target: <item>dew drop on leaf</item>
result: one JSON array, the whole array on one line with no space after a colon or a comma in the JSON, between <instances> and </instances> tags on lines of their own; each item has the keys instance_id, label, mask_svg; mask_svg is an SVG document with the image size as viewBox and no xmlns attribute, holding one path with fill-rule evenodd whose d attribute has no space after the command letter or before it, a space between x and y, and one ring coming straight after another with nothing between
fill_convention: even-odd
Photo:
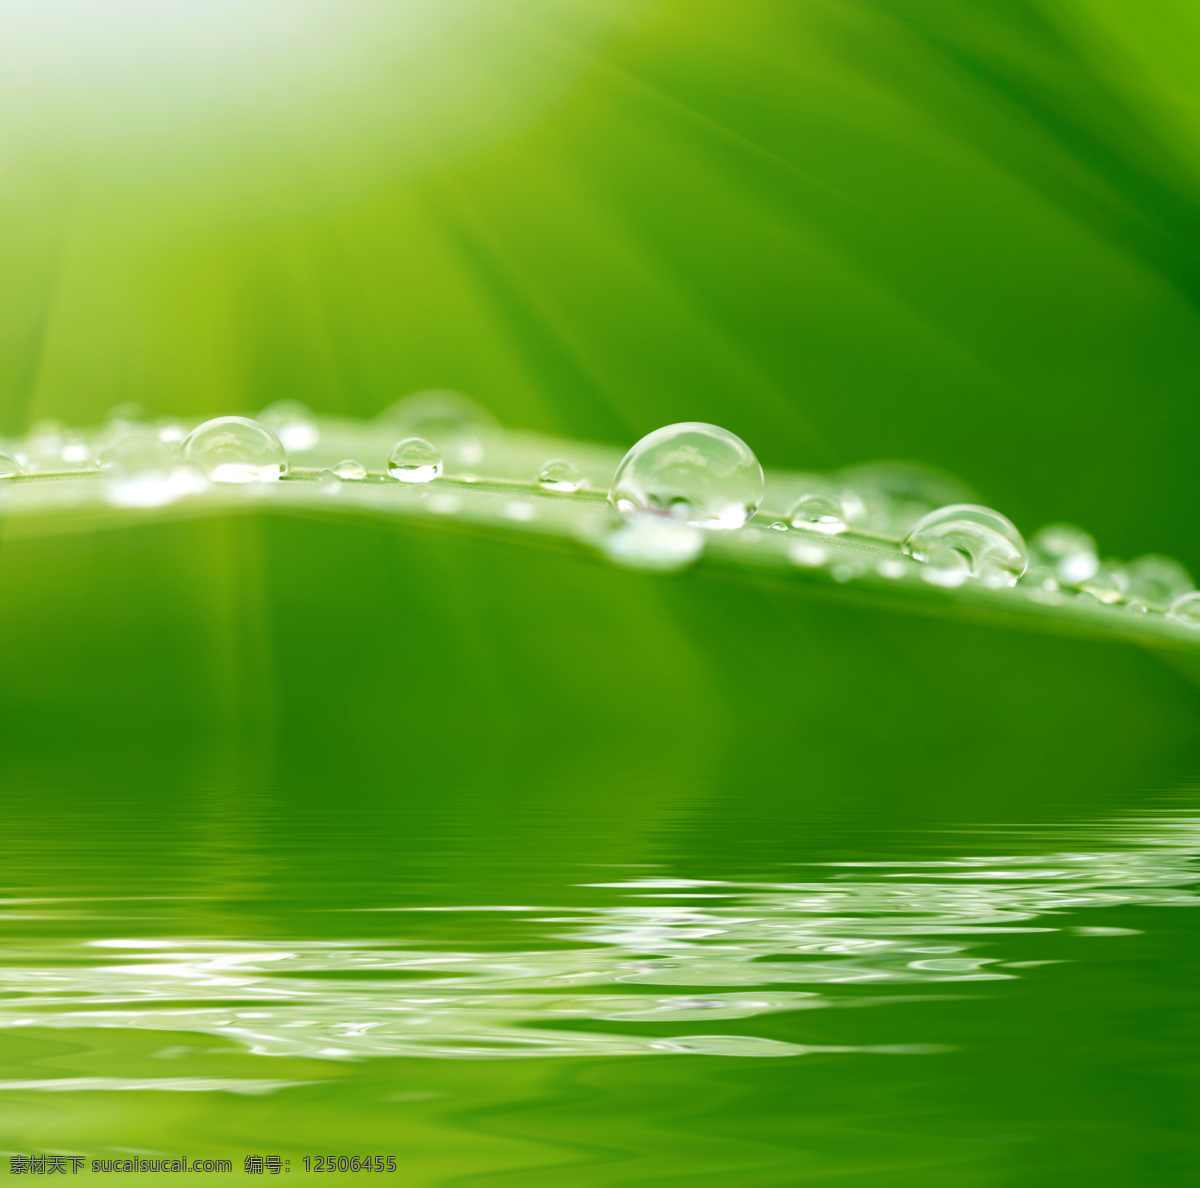
<instances>
[{"instance_id":1,"label":"dew drop on leaf","mask_svg":"<svg viewBox=\"0 0 1200 1188\"><path fill-rule=\"evenodd\" d=\"M398 442L388 457L388 471L392 478L405 483L423 483L431 481L441 475L443 467L442 456L432 443L421 437L409 437Z\"/></svg>"},{"instance_id":2,"label":"dew drop on leaf","mask_svg":"<svg viewBox=\"0 0 1200 1188\"><path fill-rule=\"evenodd\" d=\"M741 439L719 426L690 422L665 426L644 437L630 449L618 466L609 495L610 502L622 512L658 512L705 528L738 529L755 513L763 498L764 478L761 466L752 451Z\"/></svg>"},{"instance_id":3,"label":"dew drop on leaf","mask_svg":"<svg viewBox=\"0 0 1200 1188\"><path fill-rule=\"evenodd\" d=\"M975 504L954 504L929 513L915 524L903 543L903 551L918 561L939 566L943 555L933 550L950 550L958 554L965 562L968 575L994 587L1013 586L1027 569L1028 553L1024 540L1013 524L999 512Z\"/></svg>"},{"instance_id":4,"label":"dew drop on leaf","mask_svg":"<svg viewBox=\"0 0 1200 1188\"><path fill-rule=\"evenodd\" d=\"M337 478L350 481L358 481L366 478L368 472L366 466L354 459L345 459L332 466L332 472Z\"/></svg>"},{"instance_id":5,"label":"dew drop on leaf","mask_svg":"<svg viewBox=\"0 0 1200 1188\"><path fill-rule=\"evenodd\" d=\"M541 487L547 490L566 493L578 491L584 486L583 476L575 466L563 459L553 459L546 462L540 469L538 476L538 482Z\"/></svg>"},{"instance_id":6,"label":"dew drop on leaf","mask_svg":"<svg viewBox=\"0 0 1200 1188\"><path fill-rule=\"evenodd\" d=\"M199 467L213 483L246 483L276 481L287 472L287 458L283 445L271 429L257 421L239 416L226 416L212 419L195 428L182 442L180 453L182 459Z\"/></svg>"}]
</instances>

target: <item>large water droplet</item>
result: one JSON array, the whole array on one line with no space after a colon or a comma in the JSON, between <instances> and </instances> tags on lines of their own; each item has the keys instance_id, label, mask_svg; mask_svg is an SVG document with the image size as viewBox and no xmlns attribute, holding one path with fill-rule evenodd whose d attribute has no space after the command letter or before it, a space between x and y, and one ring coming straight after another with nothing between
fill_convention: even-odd
<instances>
[{"instance_id":1,"label":"large water droplet","mask_svg":"<svg viewBox=\"0 0 1200 1188\"><path fill-rule=\"evenodd\" d=\"M1195 588L1190 573L1177 561L1168 557L1156 555L1145 555L1130 562L1123 567L1127 583L1126 595L1129 599L1141 601L1151 606L1165 609L1181 596Z\"/></svg>"},{"instance_id":2,"label":"large water droplet","mask_svg":"<svg viewBox=\"0 0 1200 1188\"><path fill-rule=\"evenodd\" d=\"M1074 526L1067 524L1052 524L1041 528L1030 540L1030 557L1036 564L1050 571L1056 578L1074 584L1084 582L1095 575L1099 567L1095 541L1089 534Z\"/></svg>"},{"instance_id":3,"label":"large water droplet","mask_svg":"<svg viewBox=\"0 0 1200 1188\"><path fill-rule=\"evenodd\" d=\"M351 481L366 479L368 471L365 465L354 459L346 459L339 462L332 467L332 474L340 479Z\"/></svg>"},{"instance_id":4,"label":"large water droplet","mask_svg":"<svg viewBox=\"0 0 1200 1188\"><path fill-rule=\"evenodd\" d=\"M971 504L955 504L931 512L916 523L903 543L903 550L916 560L933 564L936 549L952 550L961 556L970 575L992 586L1013 586L1024 572L1028 563L1028 552L1024 541L1015 526L1003 515L989 508Z\"/></svg>"},{"instance_id":5,"label":"large water droplet","mask_svg":"<svg viewBox=\"0 0 1200 1188\"><path fill-rule=\"evenodd\" d=\"M259 420L273 431L289 453L309 450L318 444L320 437L318 425L311 410L299 401L284 399L273 402L261 411Z\"/></svg>"},{"instance_id":6,"label":"large water droplet","mask_svg":"<svg viewBox=\"0 0 1200 1188\"><path fill-rule=\"evenodd\" d=\"M224 416L207 421L195 428L183 441L180 453L182 459L199 467L211 481L223 483L246 483L276 481L286 473L287 465L286 453L280 440L270 428L254 420L237 416Z\"/></svg>"},{"instance_id":7,"label":"large water droplet","mask_svg":"<svg viewBox=\"0 0 1200 1188\"><path fill-rule=\"evenodd\" d=\"M101 484L106 500L115 506L128 507L151 507L164 505L175 498L177 493L172 483L175 453L154 434L143 429L134 431L120 438L100 455Z\"/></svg>"},{"instance_id":8,"label":"large water droplet","mask_svg":"<svg viewBox=\"0 0 1200 1188\"><path fill-rule=\"evenodd\" d=\"M11 477L22 473L22 468L19 461L12 455L6 452L0 452L0 477Z\"/></svg>"},{"instance_id":9,"label":"large water droplet","mask_svg":"<svg viewBox=\"0 0 1200 1188\"><path fill-rule=\"evenodd\" d=\"M388 457L388 471L393 478L406 483L425 483L437 478L442 472L443 464L441 455L432 443L420 437L409 437L398 442Z\"/></svg>"},{"instance_id":10,"label":"large water droplet","mask_svg":"<svg viewBox=\"0 0 1200 1188\"><path fill-rule=\"evenodd\" d=\"M697 528L680 520L642 513L633 515L621 526L601 538L600 546L609 559L626 568L658 572L674 572L687 567L699 557L704 547L704 534Z\"/></svg>"},{"instance_id":11,"label":"large water droplet","mask_svg":"<svg viewBox=\"0 0 1200 1188\"><path fill-rule=\"evenodd\" d=\"M616 472L609 495L610 502L623 512L647 511L663 513L705 528L740 529L757 509L763 499L764 473L754 454L742 440L723 428L705 423L682 423L662 427L643 438L625 455Z\"/></svg>"},{"instance_id":12,"label":"large water droplet","mask_svg":"<svg viewBox=\"0 0 1200 1188\"><path fill-rule=\"evenodd\" d=\"M583 477L577 468L569 462L562 459L553 459L546 462L541 468L538 475L538 483L543 489L560 492L574 492L580 490L584 485Z\"/></svg>"},{"instance_id":13,"label":"large water droplet","mask_svg":"<svg viewBox=\"0 0 1200 1188\"><path fill-rule=\"evenodd\" d=\"M1173 602L1169 608L1168 615L1172 620L1193 628L1200 628L1200 592L1192 591L1182 595Z\"/></svg>"},{"instance_id":14,"label":"large water droplet","mask_svg":"<svg viewBox=\"0 0 1200 1188\"><path fill-rule=\"evenodd\" d=\"M432 443L447 462L455 466L477 466L484 458L483 440L498 430L498 424L490 412L463 394L449 389L430 389L412 393L395 402L380 414L379 420L389 425L404 437L420 437Z\"/></svg>"}]
</instances>

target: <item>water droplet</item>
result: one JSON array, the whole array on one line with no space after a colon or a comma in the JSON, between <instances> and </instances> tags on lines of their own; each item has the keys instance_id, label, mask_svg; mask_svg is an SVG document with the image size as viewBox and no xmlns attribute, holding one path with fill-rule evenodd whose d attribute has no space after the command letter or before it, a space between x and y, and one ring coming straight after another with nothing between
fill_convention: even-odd
<instances>
[{"instance_id":1,"label":"water droplet","mask_svg":"<svg viewBox=\"0 0 1200 1188\"><path fill-rule=\"evenodd\" d=\"M537 509L533 503L526 501L514 501L505 502L503 513L506 518L518 522L532 522L536 517Z\"/></svg>"},{"instance_id":2,"label":"water droplet","mask_svg":"<svg viewBox=\"0 0 1200 1188\"><path fill-rule=\"evenodd\" d=\"M332 467L332 472L337 478L350 481L358 481L366 478L368 473L366 466L354 459L344 459Z\"/></svg>"},{"instance_id":3,"label":"water droplet","mask_svg":"<svg viewBox=\"0 0 1200 1188\"><path fill-rule=\"evenodd\" d=\"M491 413L474 401L459 392L447 389L431 389L412 393L395 402L381 413L379 419L407 437L420 437L432 443L446 460L456 466L477 466L484 458L483 439L497 431L498 425Z\"/></svg>"},{"instance_id":4,"label":"water droplet","mask_svg":"<svg viewBox=\"0 0 1200 1188\"><path fill-rule=\"evenodd\" d=\"M909 567L905 562L898 559L886 559L879 562L876 567L878 574L885 578L893 580L903 578Z\"/></svg>"},{"instance_id":5,"label":"water droplet","mask_svg":"<svg viewBox=\"0 0 1200 1188\"><path fill-rule=\"evenodd\" d=\"M865 518L865 510L861 500L853 491L839 492L826 491L806 493L797 500L788 514L792 525L797 528L829 535L839 534L845 531L853 520Z\"/></svg>"},{"instance_id":6,"label":"water droplet","mask_svg":"<svg viewBox=\"0 0 1200 1188\"><path fill-rule=\"evenodd\" d=\"M152 433L139 429L120 438L100 455L101 482L105 499L116 507L151 507L165 505L177 496L171 481L174 464L173 452Z\"/></svg>"},{"instance_id":7,"label":"water droplet","mask_svg":"<svg viewBox=\"0 0 1200 1188\"><path fill-rule=\"evenodd\" d=\"M398 442L388 457L388 472L393 478L406 483L425 483L437 478L442 472L443 464L441 455L430 441L419 437L409 437Z\"/></svg>"},{"instance_id":8,"label":"water droplet","mask_svg":"<svg viewBox=\"0 0 1200 1188\"><path fill-rule=\"evenodd\" d=\"M185 438L180 451L181 458L198 466L213 483L250 483L276 481L286 473L287 459L283 445L271 429L254 420L237 416L224 416L207 421L197 427Z\"/></svg>"},{"instance_id":9,"label":"water droplet","mask_svg":"<svg viewBox=\"0 0 1200 1188\"><path fill-rule=\"evenodd\" d=\"M1079 584L1094 576L1099 567L1095 541L1089 534L1078 528L1067 524L1051 524L1040 529L1030 540L1030 556L1036 564L1049 570L1058 578L1071 584Z\"/></svg>"},{"instance_id":10,"label":"water droplet","mask_svg":"<svg viewBox=\"0 0 1200 1188\"><path fill-rule=\"evenodd\" d=\"M903 550L916 560L934 565L934 549L946 549L958 553L966 563L968 574L991 586L1013 586L1027 568L1028 553L1021 535L1008 519L992 509L972 504L955 504L931 512L916 523L903 543ZM945 559L939 553L936 565L953 573L955 568L944 565Z\"/></svg>"},{"instance_id":11,"label":"water droplet","mask_svg":"<svg viewBox=\"0 0 1200 1188\"><path fill-rule=\"evenodd\" d=\"M662 516L642 513L630 516L621 526L601 538L600 547L609 559L626 568L659 572L673 572L686 568L700 556L704 547L704 535L699 529L682 521Z\"/></svg>"},{"instance_id":12,"label":"water droplet","mask_svg":"<svg viewBox=\"0 0 1200 1188\"><path fill-rule=\"evenodd\" d=\"M1143 615L1148 613L1148 608L1146 604L1138 600L1134 600L1129 602L1125 605L1124 610L1128 613Z\"/></svg>"},{"instance_id":13,"label":"water droplet","mask_svg":"<svg viewBox=\"0 0 1200 1188\"><path fill-rule=\"evenodd\" d=\"M342 484L341 480L334 469L321 469L316 480L318 488L322 494L335 494L340 491Z\"/></svg>"},{"instance_id":14,"label":"water droplet","mask_svg":"<svg viewBox=\"0 0 1200 1188\"><path fill-rule=\"evenodd\" d=\"M159 421L157 430L159 439L169 445L178 445L184 440L188 431L183 422L174 420Z\"/></svg>"},{"instance_id":15,"label":"water droplet","mask_svg":"<svg viewBox=\"0 0 1200 1188\"><path fill-rule=\"evenodd\" d=\"M1181 596L1195 588L1190 573L1177 561L1168 557L1156 555L1147 555L1135 559L1123 567L1127 582L1126 597L1165 609Z\"/></svg>"},{"instance_id":16,"label":"water droplet","mask_svg":"<svg viewBox=\"0 0 1200 1188\"><path fill-rule=\"evenodd\" d=\"M313 413L302 403L294 400L282 399L269 404L259 415L260 422L273 430L285 448L289 453L309 450L318 444L320 437L319 429Z\"/></svg>"},{"instance_id":17,"label":"water droplet","mask_svg":"<svg viewBox=\"0 0 1200 1188\"><path fill-rule=\"evenodd\" d=\"M9 477L22 474L22 468L18 460L9 453L0 452L0 477Z\"/></svg>"},{"instance_id":18,"label":"water droplet","mask_svg":"<svg viewBox=\"0 0 1200 1188\"><path fill-rule=\"evenodd\" d=\"M769 528L778 532L787 532L789 528L789 525L783 521L774 521L769 526Z\"/></svg>"},{"instance_id":19,"label":"water droplet","mask_svg":"<svg viewBox=\"0 0 1200 1188\"><path fill-rule=\"evenodd\" d=\"M569 462L562 459L553 459L546 462L541 468L538 475L538 484L545 489L560 492L576 492L584 486L584 479L578 469Z\"/></svg>"},{"instance_id":20,"label":"water droplet","mask_svg":"<svg viewBox=\"0 0 1200 1188\"><path fill-rule=\"evenodd\" d=\"M764 480L762 469L752 451L739 437L715 425L690 422L665 426L646 436L633 446L618 466L609 495L610 502L623 512L654 511L707 528L740 529L758 508L763 498Z\"/></svg>"},{"instance_id":21,"label":"water droplet","mask_svg":"<svg viewBox=\"0 0 1200 1188\"><path fill-rule=\"evenodd\" d=\"M87 467L93 462L91 447L85 439L78 434L69 434L64 436L60 452L63 463L70 467Z\"/></svg>"},{"instance_id":22,"label":"water droplet","mask_svg":"<svg viewBox=\"0 0 1200 1188\"><path fill-rule=\"evenodd\" d=\"M1182 595L1173 602L1169 608L1168 615L1172 620L1194 628L1200 628L1200 592L1192 591Z\"/></svg>"},{"instance_id":23,"label":"water droplet","mask_svg":"<svg viewBox=\"0 0 1200 1188\"><path fill-rule=\"evenodd\" d=\"M788 557L797 567L816 568L825 564L828 559L828 555L825 549L813 544L803 543L795 543L788 550Z\"/></svg>"}]
</instances>

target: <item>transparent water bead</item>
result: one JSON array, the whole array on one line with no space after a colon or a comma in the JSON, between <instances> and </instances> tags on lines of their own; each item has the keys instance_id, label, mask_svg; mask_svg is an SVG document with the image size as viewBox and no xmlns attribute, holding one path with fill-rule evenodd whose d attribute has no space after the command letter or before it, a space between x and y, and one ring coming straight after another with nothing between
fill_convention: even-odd
<instances>
[{"instance_id":1,"label":"transparent water bead","mask_svg":"<svg viewBox=\"0 0 1200 1188\"><path fill-rule=\"evenodd\" d=\"M1099 565L1095 541L1088 533L1070 524L1051 524L1041 528L1030 540L1030 553L1032 560L1040 566L1051 571L1056 577L1069 583L1076 584L1086 581L1097 572Z\"/></svg>"},{"instance_id":2,"label":"transparent water bead","mask_svg":"<svg viewBox=\"0 0 1200 1188\"><path fill-rule=\"evenodd\" d=\"M741 439L721 427L704 423L689 422L665 426L644 437L627 452L617 469L609 495L610 502L622 512L659 512L705 528L734 529L742 528L763 501L764 473L754 454Z\"/></svg>"},{"instance_id":3,"label":"transparent water bead","mask_svg":"<svg viewBox=\"0 0 1200 1188\"><path fill-rule=\"evenodd\" d=\"M1002 587L1015 585L1027 568L1028 553L1024 540L1013 524L998 511L974 504L954 504L927 514L914 525L903 543L903 551L916 560L944 568L948 559L941 550L949 550L959 555L965 563L968 574L988 585Z\"/></svg>"},{"instance_id":4,"label":"transparent water bead","mask_svg":"<svg viewBox=\"0 0 1200 1188\"><path fill-rule=\"evenodd\" d=\"M1200 592L1192 591L1177 598L1170 606L1167 616L1174 621L1193 628L1200 628Z\"/></svg>"},{"instance_id":5,"label":"transparent water bead","mask_svg":"<svg viewBox=\"0 0 1200 1188\"><path fill-rule=\"evenodd\" d=\"M250 483L278 481L287 471L286 451L276 434L268 427L252 419L236 416L225 416L206 421L193 430L184 440L180 449L181 459L200 468L210 481L220 483Z\"/></svg>"},{"instance_id":6,"label":"transparent water bead","mask_svg":"<svg viewBox=\"0 0 1200 1188\"><path fill-rule=\"evenodd\" d=\"M303 403L293 400L283 399L268 405L259 415L260 422L272 429L288 452L300 452L311 449L318 444L320 437L319 429L314 414Z\"/></svg>"},{"instance_id":7,"label":"transparent water bead","mask_svg":"<svg viewBox=\"0 0 1200 1188\"><path fill-rule=\"evenodd\" d=\"M5 452L0 452L0 477L11 477L22 473L22 468L20 463L12 454Z\"/></svg>"},{"instance_id":8,"label":"transparent water bead","mask_svg":"<svg viewBox=\"0 0 1200 1188\"><path fill-rule=\"evenodd\" d=\"M546 462L540 469L537 482L545 490L568 493L580 490L584 485L583 476L575 466L563 459L553 459Z\"/></svg>"},{"instance_id":9,"label":"transparent water bead","mask_svg":"<svg viewBox=\"0 0 1200 1188\"><path fill-rule=\"evenodd\" d=\"M341 489L342 483L335 470L326 468L320 471L316 479L316 484L320 493L328 495L336 495Z\"/></svg>"},{"instance_id":10,"label":"transparent water bead","mask_svg":"<svg viewBox=\"0 0 1200 1188\"><path fill-rule=\"evenodd\" d=\"M1178 561L1168 557L1157 555L1145 555L1128 563L1123 569L1126 580L1126 597L1141 601L1151 606L1165 609L1181 596L1194 589L1194 583L1190 574Z\"/></svg>"},{"instance_id":11,"label":"transparent water bead","mask_svg":"<svg viewBox=\"0 0 1200 1188\"><path fill-rule=\"evenodd\" d=\"M358 481L366 478L368 473L366 466L355 459L345 459L332 466L332 474L338 478L349 481Z\"/></svg>"},{"instance_id":12,"label":"transparent water bead","mask_svg":"<svg viewBox=\"0 0 1200 1188\"><path fill-rule=\"evenodd\" d=\"M697 528L680 520L658 515L641 513L632 515L623 525L601 537L600 548L609 559L625 568L662 573L679 571L694 563L703 552L705 535Z\"/></svg>"},{"instance_id":13,"label":"transparent water bead","mask_svg":"<svg viewBox=\"0 0 1200 1188\"><path fill-rule=\"evenodd\" d=\"M405 483L423 483L431 481L441 475L443 468L442 455L429 440L418 437L409 437L398 442L388 457L388 471L392 478Z\"/></svg>"},{"instance_id":14,"label":"transparent water bead","mask_svg":"<svg viewBox=\"0 0 1200 1188\"><path fill-rule=\"evenodd\" d=\"M149 430L138 430L121 437L100 455L101 481L105 499L112 505L122 507L155 507L171 502L178 494L172 479L175 463L174 451Z\"/></svg>"},{"instance_id":15,"label":"transparent water bead","mask_svg":"<svg viewBox=\"0 0 1200 1188\"><path fill-rule=\"evenodd\" d=\"M971 576L970 562L958 549L940 544L933 544L927 548L923 556L917 559L923 561L920 578L927 583L943 588L956 588L964 584Z\"/></svg>"},{"instance_id":16,"label":"transparent water bead","mask_svg":"<svg viewBox=\"0 0 1200 1188\"><path fill-rule=\"evenodd\" d=\"M465 395L449 389L430 389L412 393L395 402L380 414L379 420L393 427L405 437L420 437L434 445L445 460L456 466L477 466L484 458L483 439L499 430L498 423L489 411Z\"/></svg>"},{"instance_id":17,"label":"transparent water bead","mask_svg":"<svg viewBox=\"0 0 1200 1188\"><path fill-rule=\"evenodd\" d=\"M830 535L835 535L846 531L853 521L865 518L865 508L855 492L813 492L802 495L790 509L789 518L794 528Z\"/></svg>"}]
</instances>

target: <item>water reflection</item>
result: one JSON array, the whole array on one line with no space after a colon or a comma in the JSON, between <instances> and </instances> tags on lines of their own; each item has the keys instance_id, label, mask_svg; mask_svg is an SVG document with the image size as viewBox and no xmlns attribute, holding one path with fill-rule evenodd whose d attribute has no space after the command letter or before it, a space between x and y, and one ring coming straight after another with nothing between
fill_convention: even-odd
<instances>
[{"instance_id":1,"label":"water reflection","mask_svg":"<svg viewBox=\"0 0 1200 1188\"><path fill-rule=\"evenodd\" d=\"M378 906L354 911L389 928L363 928L363 940L75 939L10 941L0 971L0 1027L8 1029L120 1029L219 1036L244 1053L344 1061L389 1055L474 1059L591 1055L695 1053L735 1056L794 1056L819 1051L894 1053L931 1050L924 1037L896 1036L894 1045L814 1046L757 1034L749 1020L783 1012L876 1006L948 993L941 985L1028 977L1048 962L1087 959L1074 936L1135 934L1097 921L1090 909L1123 906L1194 906L1200 819L1106 828L1094 849L1057 851L1038 856L966 856L945 860L894 860L797 866L799 881L748 882L643 877L585 885L598 901L584 908L483 905L463 908ZM112 906L75 899L2 901L0 920L91 916L94 939ZM116 1088L219 1088L258 1093L293 1082L172 1077L110 1086ZM1029 960L1022 935L1059 933L1050 959ZM82 1080L20 1081L21 1088L80 1089ZM494 945L497 911L507 923L504 948ZM465 931L481 940L477 948L448 945ZM179 1059L181 1050L164 1037L161 1059Z\"/></svg>"}]
</instances>

